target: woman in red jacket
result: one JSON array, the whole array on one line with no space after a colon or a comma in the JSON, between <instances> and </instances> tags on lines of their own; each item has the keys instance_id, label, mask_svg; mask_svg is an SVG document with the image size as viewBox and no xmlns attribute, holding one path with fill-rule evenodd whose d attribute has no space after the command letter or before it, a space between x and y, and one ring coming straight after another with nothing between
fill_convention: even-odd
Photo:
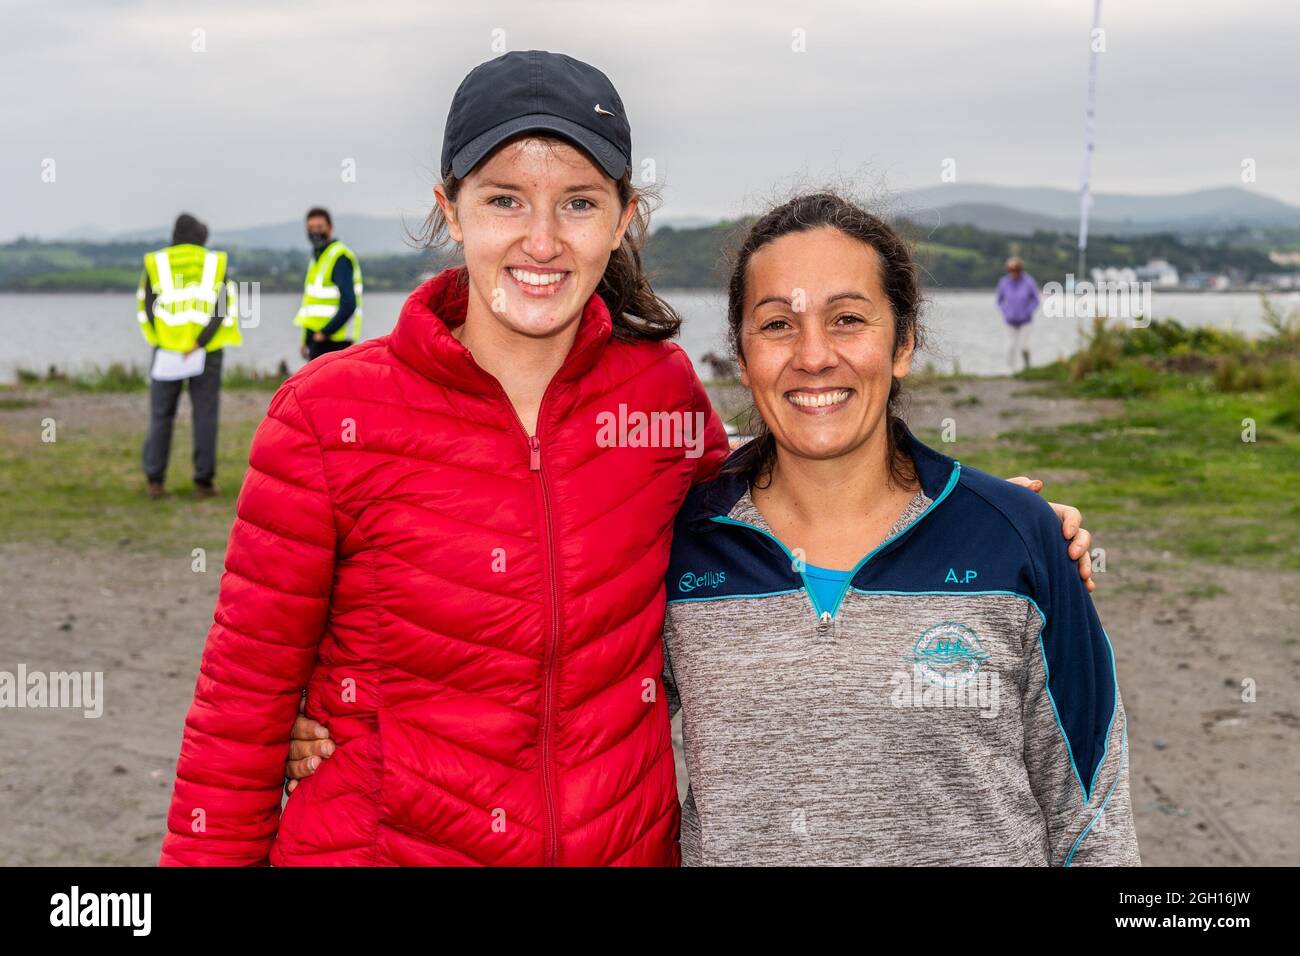
<instances>
[{"instance_id":1,"label":"woman in red jacket","mask_svg":"<svg viewBox=\"0 0 1300 956\"><path fill-rule=\"evenodd\" d=\"M677 865L679 816L662 662L663 583L674 515L691 485L712 475L728 450L724 430L684 352L671 342L680 320L649 288L638 258L647 223L630 175L630 133L619 96L601 72L567 57L537 51L507 54L473 70L456 93L447 125L434 227L462 246L467 267L444 272L412 293L392 334L315 361L280 388L254 438L228 547L218 603L185 729L162 855L163 864L387 865L462 864ZM305 713L328 727L330 757L280 805L284 765L301 694Z\"/></svg>"}]
</instances>

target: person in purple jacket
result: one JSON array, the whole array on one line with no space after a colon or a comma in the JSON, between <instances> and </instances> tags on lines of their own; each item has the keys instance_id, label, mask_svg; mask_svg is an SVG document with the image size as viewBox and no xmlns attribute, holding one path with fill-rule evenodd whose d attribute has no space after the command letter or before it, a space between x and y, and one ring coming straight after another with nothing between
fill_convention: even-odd
<instances>
[{"instance_id":1,"label":"person in purple jacket","mask_svg":"<svg viewBox=\"0 0 1300 956\"><path fill-rule=\"evenodd\" d=\"M1000 278L996 292L996 302L1001 311L1009 333L1008 360L1011 373L1016 372L1017 353L1023 360L1023 369L1030 366L1029 346L1029 327L1036 309L1040 302L1040 293L1036 282L1033 277L1025 273L1022 261L1016 257L1011 257L1006 264L1007 274Z\"/></svg>"}]
</instances>

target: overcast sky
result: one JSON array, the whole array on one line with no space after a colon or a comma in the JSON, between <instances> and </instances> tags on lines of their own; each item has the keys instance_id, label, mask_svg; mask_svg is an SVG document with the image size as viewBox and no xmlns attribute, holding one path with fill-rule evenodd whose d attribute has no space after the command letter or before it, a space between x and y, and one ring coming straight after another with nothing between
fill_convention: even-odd
<instances>
[{"instance_id":1,"label":"overcast sky","mask_svg":"<svg viewBox=\"0 0 1300 956\"><path fill-rule=\"evenodd\" d=\"M182 208L228 228L296 219L313 203L342 211L421 218L428 208L449 98L468 69L495 54L493 47L563 51L602 67L619 89L631 118L635 165L653 158L668 215L738 216L790 186L846 176L865 186L896 190L938 184L945 159L953 159L959 181L1077 188L1092 0L941 0L814 2L637 0L629 2L297 2L266 0L0 0L0 241L22 234L50 237L85 228L115 231L168 224ZM1300 204L1300 5L1291 0L1107 0L1103 14L1107 51L1101 56L1094 191L1155 194L1241 184L1242 159L1256 160L1257 191ZM341 182L343 161L356 160L356 183ZM795 30L804 30L806 53L791 50Z\"/></svg>"}]
</instances>

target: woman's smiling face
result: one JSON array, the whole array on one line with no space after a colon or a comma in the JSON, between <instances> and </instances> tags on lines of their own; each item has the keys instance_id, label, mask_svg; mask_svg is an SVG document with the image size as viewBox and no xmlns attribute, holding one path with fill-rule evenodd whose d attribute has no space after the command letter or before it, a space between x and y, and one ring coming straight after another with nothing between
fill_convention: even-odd
<instances>
[{"instance_id":1,"label":"woman's smiling face","mask_svg":"<svg viewBox=\"0 0 1300 956\"><path fill-rule=\"evenodd\" d=\"M465 176L454 204L440 187L435 191L446 218L450 237L462 245L470 279L472 306L476 298L478 314L490 313L511 330L534 338L555 334L577 319L602 277L612 252L617 249L635 210L635 202L623 207L616 184L579 149L558 140L530 137L506 144Z\"/></svg>"},{"instance_id":2,"label":"woman's smiling face","mask_svg":"<svg viewBox=\"0 0 1300 956\"><path fill-rule=\"evenodd\" d=\"M884 426L892 379L905 377L910 369L913 344L909 341L895 354L895 318L881 281L880 257L870 245L831 227L786 234L753 252L746 271L742 330L742 382L750 388L757 408L782 451L809 459L829 459L852 453Z\"/></svg>"}]
</instances>

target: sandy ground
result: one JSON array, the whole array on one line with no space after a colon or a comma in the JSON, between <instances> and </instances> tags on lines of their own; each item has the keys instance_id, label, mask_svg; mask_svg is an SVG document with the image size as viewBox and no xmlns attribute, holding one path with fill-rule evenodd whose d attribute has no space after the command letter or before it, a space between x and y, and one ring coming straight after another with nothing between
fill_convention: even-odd
<instances>
[{"instance_id":1,"label":"sandy ground","mask_svg":"<svg viewBox=\"0 0 1300 956\"><path fill-rule=\"evenodd\" d=\"M151 865L157 859L182 726L217 591L222 555L210 553L207 573L193 573L188 550L171 556L105 548L82 550L0 543L0 669L103 671L105 712L96 720L68 710L0 710L0 865ZM1095 600L1116 646L1120 681L1129 715L1133 800L1143 858L1147 865L1271 865L1300 863L1298 736L1300 732L1299 574L1181 563L1143 549L1142 543L1096 527L1107 548L1108 569ZM1005 380L978 380L918 391L908 418L933 427L954 408L967 435L1097 417L1108 410L1102 404L1017 397L1023 386ZM138 397L68 398L59 414L107 422L137 415ZM260 415L266 395L230 393L222 415ZM1256 701L1242 702L1244 680L1256 681ZM1195 597L1197 586L1213 581L1213 596Z\"/></svg>"}]
</instances>

